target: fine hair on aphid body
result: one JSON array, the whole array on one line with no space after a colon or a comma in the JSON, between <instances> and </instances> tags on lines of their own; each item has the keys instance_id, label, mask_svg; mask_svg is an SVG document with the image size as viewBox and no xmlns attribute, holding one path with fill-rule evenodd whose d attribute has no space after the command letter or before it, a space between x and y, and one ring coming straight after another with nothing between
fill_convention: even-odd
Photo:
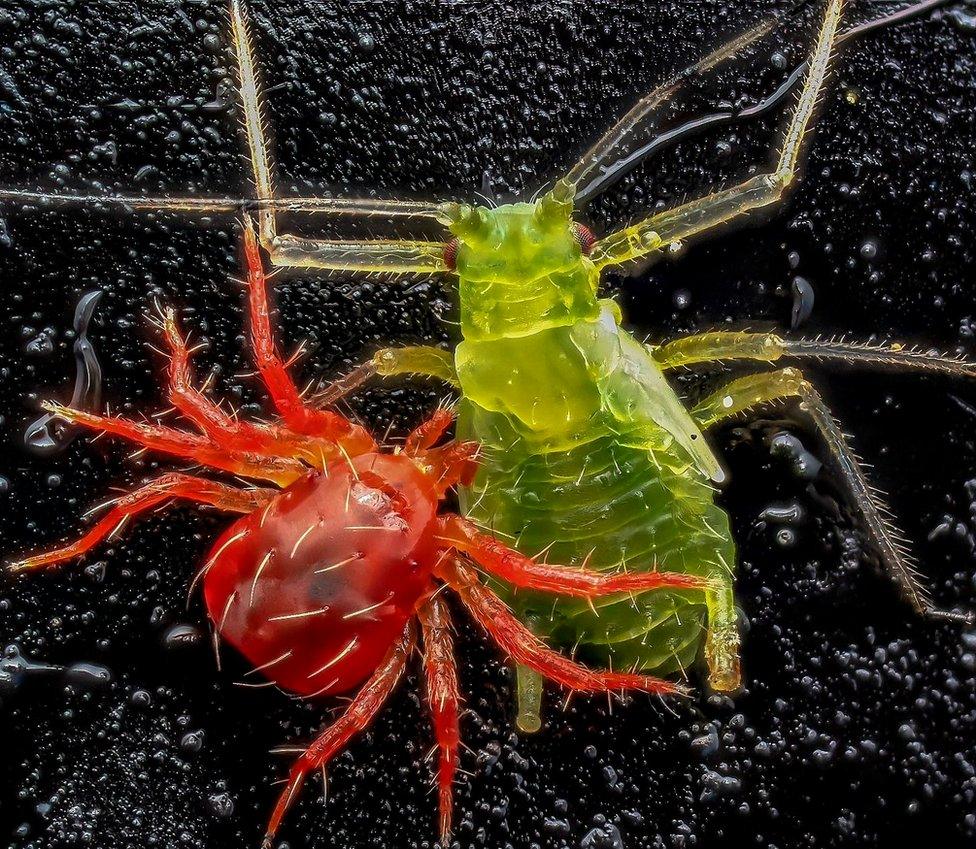
<instances>
[{"instance_id":1,"label":"fine hair on aphid body","mask_svg":"<svg viewBox=\"0 0 976 849\"><path fill-rule=\"evenodd\" d=\"M595 297L601 268L654 257L737 216L776 202L794 181L817 98L826 82L832 46L840 41L841 2L829 2L825 8L799 104L793 107L775 168L731 189L679 206L600 240L572 221L575 189L613 169L617 149L648 128L649 119L685 77L680 74L645 99L539 201L493 208L451 204L274 197L268 145L261 126L256 60L247 36L243 7L232 7L245 122L257 189L256 209L262 241L275 265L387 273L455 273L459 281L463 341L453 357L432 348L384 349L357 375L426 374L460 385L460 434L482 443L486 463L463 499L468 516L530 555L542 552L552 561L595 568L692 572L721 582L707 594L689 590L606 600L606 605L567 601L542 603L529 592L508 596L533 630L595 662L678 674L696 660L704 640L711 686L732 691L739 683L737 630L732 589L735 553L726 515L714 502L714 489L724 472L702 436L709 426L772 401L796 397L824 437L863 512L865 528L914 607L937 615L913 574L911 562L873 494L840 429L813 387L793 368L739 379L688 411L663 375L671 369L725 359L772 363L789 356L852 361L960 375L972 375L972 365L915 351L826 342L785 340L776 334L708 333L647 350L622 329L615 306ZM442 243L402 240L317 240L278 232L275 210L351 216L425 217L446 223L452 235ZM213 212L238 208L235 202L198 198L126 199L132 205ZM520 725L539 726L539 678L525 668L520 669ZM765 22L709 55L694 70L705 71L772 30L774 22Z\"/></svg>"}]
</instances>

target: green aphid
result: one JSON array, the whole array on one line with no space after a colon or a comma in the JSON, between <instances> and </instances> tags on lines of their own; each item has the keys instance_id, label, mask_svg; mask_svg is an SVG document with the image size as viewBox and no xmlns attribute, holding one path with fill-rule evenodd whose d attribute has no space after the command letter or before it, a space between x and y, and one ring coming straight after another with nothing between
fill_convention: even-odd
<instances>
[{"instance_id":1,"label":"green aphid","mask_svg":"<svg viewBox=\"0 0 976 849\"><path fill-rule=\"evenodd\" d=\"M916 577L914 564L837 423L812 385L793 367L736 378L689 409L666 377L675 368L729 361L775 362L787 356L974 376L974 364L909 348L820 340L787 340L773 333L717 332L689 336L655 348L643 345L622 327L618 307L598 295L602 268L662 256L690 239L714 232L733 219L780 202L794 181L835 47L849 37L939 5L928 0L841 33L843 0L828 0L809 61L793 75L803 83L772 168L732 187L680 204L598 240L572 217L578 189L591 196L643 156L628 153L657 149L649 131L664 105L689 76L708 71L775 30L777 19L763 21L654 90L625 115L538 201L489 208L456 203L275 197L254 58L240 3L231 3L241 102L257 194L255 202L261 241L273 265L395 274L449 273L457 276L462 339L453 354L431 347L384 349L347 379L342 391L374 374L421 374L445 380L461 390L458 433L483 445L482 470L460 497L467 517L532 556L570 568L584 564L602 570L661 570L709 577L712 589L611 597L592 603L527 593L506 593L513 608L540 636L594 664L666 674L683 674L703 655L710 687L731 692L740 685L739 642L734 593L736 555L727 515L714 501L725 474L702 432L768 403L792 398L820 432L862 516L866 532L909 601L919 613L967 621L972 617L937 610ZM313 239L277 232L280 211L328 216L434 218L451 230L451 241ZM239 200L203 198L63 197L3 189L0 199L123 203L127 206L213 214L241 210ZM519 726L532 731L540 725L541 682L534 673L519 669Z\"/></svg>"}]
</instances>

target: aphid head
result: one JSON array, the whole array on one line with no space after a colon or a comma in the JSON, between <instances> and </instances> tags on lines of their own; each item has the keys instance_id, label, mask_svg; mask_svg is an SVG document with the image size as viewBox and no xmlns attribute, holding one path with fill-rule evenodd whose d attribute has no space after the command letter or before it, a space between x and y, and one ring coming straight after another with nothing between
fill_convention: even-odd
<instances>
[{"instance_id":1,"label":"aphid head","mask_svg":"<svg viewBox=\"0 0 976 849\"><path fill-rule=\"evenodd\" d=\"M457 204L451 211L448 225L455 238L445 247L445 264L459 276L462 327L466 338L488 338L523 333L544 327L568 324L597 314L596 296L597 272L587 258L595 239L590 230L572 220L574 187L562 180L534 203L513 203L492 208Z\"/></svg>"}]
</instances>

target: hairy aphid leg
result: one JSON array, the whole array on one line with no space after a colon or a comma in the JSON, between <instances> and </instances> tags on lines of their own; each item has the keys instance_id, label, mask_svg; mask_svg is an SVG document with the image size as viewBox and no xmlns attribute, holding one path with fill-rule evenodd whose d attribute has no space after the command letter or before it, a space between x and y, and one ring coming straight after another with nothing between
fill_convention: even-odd
<instances>
[{"instance_id":1,"label":"hairy aphid leg","mask_svg":"<svg viewBox=\"0 0 976 849\"><path fill-rule=\"evenodd\" d=\"M903 538L893 525L890 512L876 489L868 482L860 460L852 449L849 440L815 388L795 369L788 368L778 371L747 376L735 380L706 398L694 409L693 415L706 428L741 415L758 407L793 397L799 400L801 410L814 425L826 444L863 518L872 542L880 554L885 565L909 602L919 613L945 619L956 619L969 623L976 621L973 613L957 614L936 608L926 588L920 583L917 566Z\"/></svg>"},{"instance_id":2,"label":"hairy aphid leg","mask_svg":"<svg viewBox=\"0 0 976 849\"><path fill-rule=\"evenodd\" d=\"M687 336L650 349L654 359L665 369L721 362L743 360L770 363L792 358L860 366L939 374L955 377L976 377L976 364L961 357L938 353L898 343L866 343L840 338L787 338L775 333L762 333L717 331Z\"/></svg>"},{"instance_id":3,"label":"hairy aphid leg","mask_svg":"<svg viewBox=\"0 0 976 849\"><path fill-rule=\"evenodd\" d=\"M775 170L761 174L724 191L714 193L658 214L597 241L592 250L591 259L599 267L621 264L661 250L670 245L713 229L747 212L779 202L787 189L794 181L817 102L826 80L845 0L829 0L816 44L810 58L806 78L779 151Z\"/></svg>"},{"instance_id":4,"label":"hairy aphid leg","mask_svg":"<svg viewBox=\"0 0 976 849\"><path fill-rule=\"evenodd\" d=\"M277 232L275 205L265 203L274 199L273 173L266 135L260 86L250 31L243 5L239 0L232 0L230 7L232 36L237 60L238 86L244 125L257 195L260 239L273 265L407 274L446 271L443 243L403 240L343 241L312 239ZM440 205L398 201L364 201L337 203L334 211L351 217L396 216L444 218L446 209Z\"/></svg>"}]
</instances>

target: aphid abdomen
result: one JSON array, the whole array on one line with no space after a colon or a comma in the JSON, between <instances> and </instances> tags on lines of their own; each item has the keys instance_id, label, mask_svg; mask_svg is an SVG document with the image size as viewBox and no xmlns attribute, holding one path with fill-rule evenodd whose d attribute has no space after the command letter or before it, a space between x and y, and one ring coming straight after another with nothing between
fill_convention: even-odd
<instances>
[{"instance_id":1,"label":"aphid abdomen","mask_svg":"<svg viewBox=\"0 0 976 849\"><path fill-rule=\"evenodd\" d=\"M325 473L313 473L292 484L264 508L235 522L215 543L206 567L204 594L210 618L220 639L234 645L263 675L285 689L307 696L346 692L371 674L400 635L430 582L434 550L432 523L436 505L427 487L420 487L418 470L406 457L375 454L332 464Z\"/></svg>"},{"instance_id":2,"label":"aphid abdomen","mask_svg":"<svg viewBox=\"0 0 976 849\"><path fill-rule=\"evenodd\" d=\"M508 456L508 461L485 468L466 497L470 517L488 527L529 555L545 551L549 561L604 570L663 570L708 577L728 574L723 562L734 563L734 548L730 540L727 515L712 502L710 489L663 465L659 469L647 461L647 451L615 445L614 436L606 435L569 452L548 455ZM650 592L638 597L611 597L593 602L564 599L521 591L505 595L521 618L560 647L579 646L579 658L596 665L669 673L688 667L698 655L707 605L701 592Z\"/></svg>"},{"instance_id":3,"label":"aphid abdomen","mask_svg":"<svg viewBox=\"0 0 976 849\"><path fill-rule=\"evenodd\" d=\"M462 493L462 506L471 518L530 556L546 550L549 561L608 570L627 569L673 571L714 578L723 588L710 600L700 592L649 592L640 597L612 597L595 603L553 598L525 592L505 594L517 613L537 632L595 664L667 673L686 669L700 652L707 612L714 613L716 604L731 607L735 553L727 515L714 502L714 491L702 468L719 477L721 469L676 397L641 346L617 326L612 313L605 309L599 320L543 330L528 337L461 343L456 356L464 395L458 432L482 442L483 465L471 487Z\"/></svg>"}]
</instances>

